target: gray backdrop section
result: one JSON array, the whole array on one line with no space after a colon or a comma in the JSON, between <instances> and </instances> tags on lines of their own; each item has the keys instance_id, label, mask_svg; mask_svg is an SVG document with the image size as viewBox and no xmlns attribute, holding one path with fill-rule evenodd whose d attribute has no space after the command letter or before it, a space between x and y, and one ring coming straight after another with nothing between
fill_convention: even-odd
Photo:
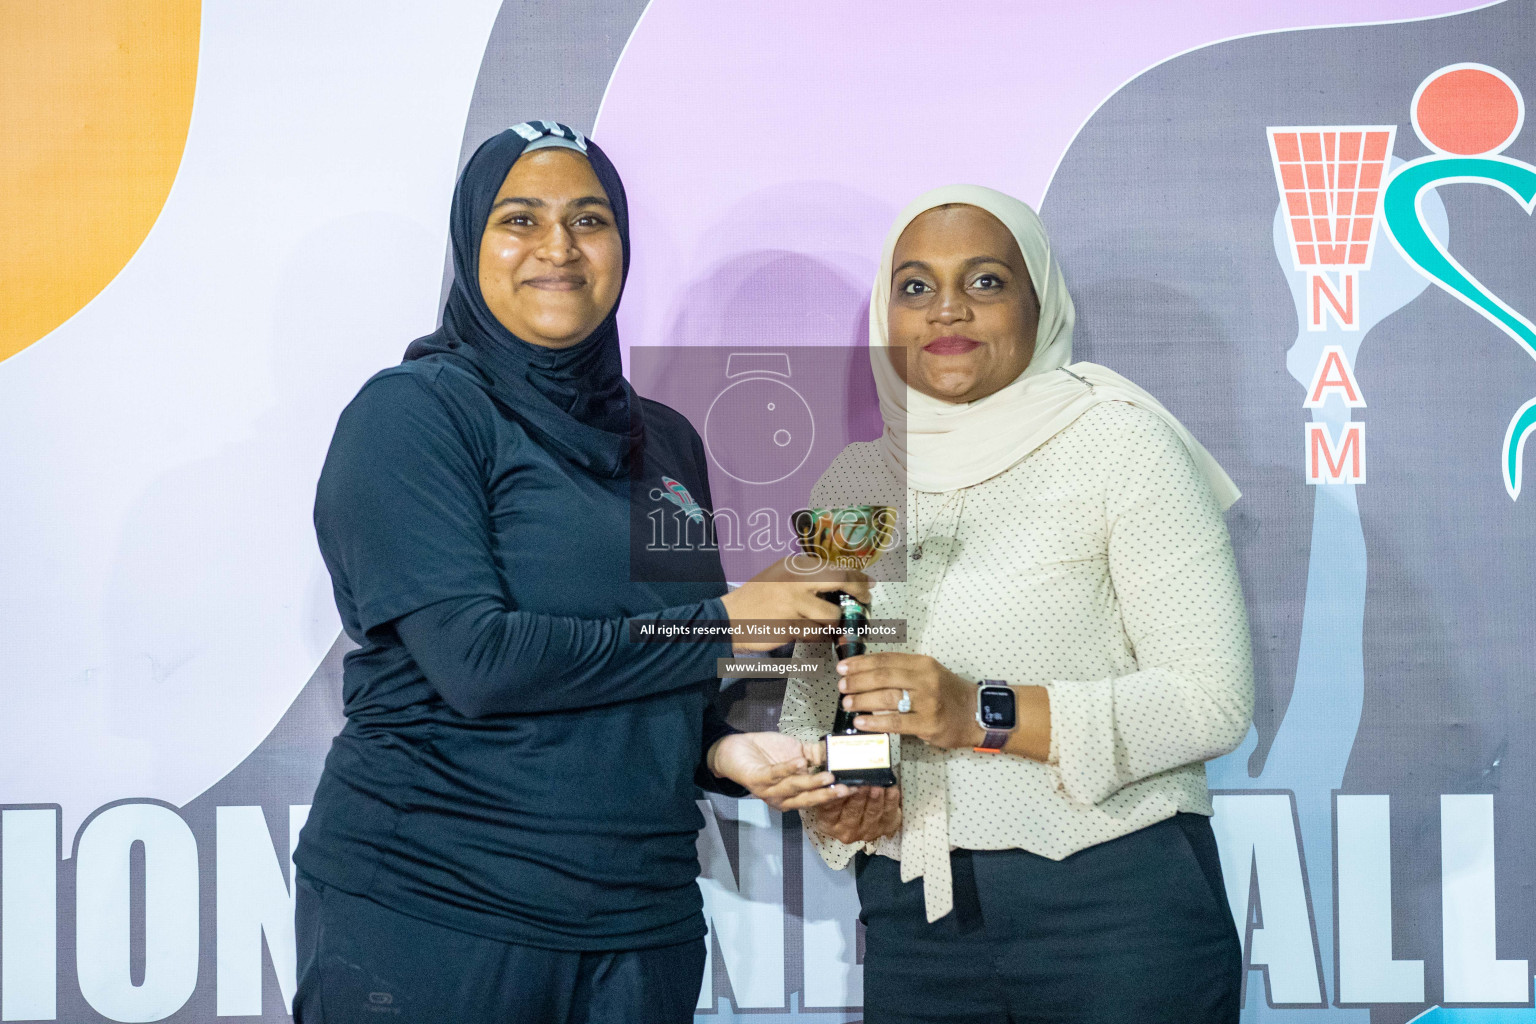
<instances>
[{"instance_id":1,"label":"gray backdrop section","mask_svg":"<svg viewBox=\"0 0 1536 1024\"><path fill-rule=\"evenodd\" d=\"M1452 62L1474 61L1498 67L1536 98L1536 3L1515 0L1483 11L1425 22L1266 35L1219 44L1172 60L1133 82L1098 110L1068 152L1042 206L1079 308L1078 357L1109 364L1149 387L1205 442L1245 492L1229 516L1252 620L1259 688L1257 772L1285 713L1295 675L1310 543L1314 491L1303 483L1303 387L1286 373L1284 355L1299 331L1290 294L1272 249L1271 228L1278 200L1265 129L1269 125L1399 124L1394 153L1407 161L1428 154L1408 122L1410 98L1425 75ZM1368 553L1364 712L1343 785L1350 792L1392 794L1396 957L1425 960L1427 998L1437 1003L1441 989L1439 794L1495 792L1499 957L1536 959L1536 828L1536 703L1530 698L1536 642L1527 611L1536 606L1536 499L1509 500L1497 475L1499 449L1512 411L1536 393L1536 365L1512 340L1435 286L1372 330L1355 367L1369 405L1354 416L1368 423L1368 483L1356 489ZM1443 187L1453 254L1514 308L1536 315L1536 281L1530 273L1536 226L1507 195L1485 186ZM1505 156L1536 161L1536 129L1529 122ZM1400 1024L1421 1008L1373 1009L1372 1024Z\"/></svg>"},{"instance_id":2,"label":"gray backdrop section","mask_svg":"<svg viewBox=\"0 0 1536 1024\"><path fill-rule=\"evenodd\" d=\"M611 73L646 4L646 0L513 0L504 4L491 32L468 114L460 167L481 142L510 125L532 118L554 118L590 135Z\"/></svg>"},{"instance_id":3,"label":"gray backdrop section","mask_svg":"<svg viewBox=\"0 0 1536 1024\"><path fill-rule=\"evenodd\" d=\"M494 23L471 101L459 163L460 170L482 142L510 126L533 118L559 121L590 135L605 91L622 50L649 0L506 0ZM445 304L452 277L452 251L446 253L440 308Z\"/></svg>"}]
</instances>

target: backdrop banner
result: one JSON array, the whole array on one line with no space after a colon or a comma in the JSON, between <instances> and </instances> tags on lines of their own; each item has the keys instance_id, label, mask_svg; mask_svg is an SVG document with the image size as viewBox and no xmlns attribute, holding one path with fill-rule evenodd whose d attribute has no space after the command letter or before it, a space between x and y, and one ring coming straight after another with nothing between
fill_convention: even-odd
<instances>
[{"instance_id":1,"label":"backdrop banner","mask_svg":"<svg viewBox=\"0 0 1536 1024\"><path fill-rule=\"evenodd\" d=\"M779 476L710 442L712 490L783 514L844 444L879 430L864 354L869 287L888 223L917 192L958 181L997 187L1039 207L1077 304L1077 357L1107 364L1151 390L1207 446L1244 492L1228 514L1253 628L1258 695L1254 727L1238 751L1209 765L1227 896L1245 950L1244 1022L1536 1022L1536 628L1536 497L1524 470L1536 461L1536 130L1526 130L1523 91L1536 88L1536 0L1368 0L1031 2L611 0L201 6L194 0L0 4L0 1021L288 1020L295 984L291 853L340 714L342 635L310 519L316 478L338 413L364 380L434 325L444 293L447 211L457 167L489 135L527 118L555 118L596 138L625 176L635 249L620 325L635 386L688 414L707 441L733 433L731 394L787 395ZM797 816L710 796L698 845L711 939L699 1021L860 1021L863 935L850 873L829 871L806 843ZM783 681L727 679L722 694L737 725L773 728ZM795 543L727 556L733 580ZM842 418L810 419L849 395Z\"/></svg>"}]
</instances>

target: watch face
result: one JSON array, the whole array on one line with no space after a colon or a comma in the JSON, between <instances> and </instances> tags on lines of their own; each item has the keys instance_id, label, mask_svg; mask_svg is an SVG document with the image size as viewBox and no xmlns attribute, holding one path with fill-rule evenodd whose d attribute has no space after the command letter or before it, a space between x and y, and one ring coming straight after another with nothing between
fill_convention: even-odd
<instances>
[{"instance_id":1,"label":"watch face","mask_svg":"<svg viewBox=\"0 0 1536 1024\"><path fill-rule=\"evenodd\" d=\"M1015 697L1013 690L1008 687L984 687L979 691L978 708L978 720L985 729L1009 730L1015 727L1016 716Z\"/></svg>"}]
</instances>

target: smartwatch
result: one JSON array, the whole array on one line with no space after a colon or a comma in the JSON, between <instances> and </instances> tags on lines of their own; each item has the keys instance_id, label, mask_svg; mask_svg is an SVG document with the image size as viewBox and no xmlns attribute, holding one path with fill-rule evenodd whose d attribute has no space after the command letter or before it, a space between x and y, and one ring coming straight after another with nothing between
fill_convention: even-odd
<instances>
[{"instance_id":1,"label":"smartwatch","mask_svg":"<svg viewBox=\"0 0 1536 1024\"><path fill-rule=\"evenodd\" d=\"M998 680L981 680L978 686L976 720L985 732L982 744L972 749L978 752L1000 754L1016 724L1016 701L1014 692L1005 682Z\"/></svg>"}]
</instances>

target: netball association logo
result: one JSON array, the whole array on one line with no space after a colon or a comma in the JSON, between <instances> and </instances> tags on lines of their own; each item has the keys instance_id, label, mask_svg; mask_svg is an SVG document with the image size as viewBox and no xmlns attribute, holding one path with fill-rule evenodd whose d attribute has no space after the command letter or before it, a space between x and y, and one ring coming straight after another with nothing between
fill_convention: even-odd
<instances>
[{"instance_id":1,"label":"netball association logo","mask_svg":"<svg viewBox=\"0 0 1536 1024\"><path fill-rule=\"evenodd\" d=\"M1305 477L1308 484L1363 484L1366 480L1365 423L1352 418L1352 411L1366 404L1351 367L1360 342L1363 306L1359 275L1372 267L1380 196L1392 153L1396 127L1388 126L1354 126L1270 127L1267 133L1281 204L1293 289L1299 286L1305 330L1291 351L1311 369L1303 408L1313 412L1305 427Z\"/></svg>"},{"instance_id":2,"label":"netball association logo","mask_svg":"<svg viewBox=\"0 0 1536 1024\"><path fill-rule=\"evenodd\" d=\"M1314 416L1306 425L1306 479L1309 484L1363 484L1366 480L1365 422L1352 418L1352 411L1367 406L1352 367L1368 307L1370 326L1411 299L1418 291L1397 287L1383 288L1383 301L1366 304L1360 275L1373 269L1378 220L1383 225L1401 263L1483 316L1536 359L1536 326L1466 271L1447 248L1443 208L1433 190L1446 183L1491 184L1517 200L1529 215L1536 206L1536 167L1499 155L1519 135L1524 119L1523 97L1514 82L1500 70L1481 64L1461 63L1440 68L1421 81L1410 103L1412 129L1431 154L1405 163L1392 157L1397 125L1271 127L1267 129L1292 271L1306 284L1300 304L1307 332L1335 335L1320 345L1297 344L1291 355L1315 351L1304 407ZM1515 410L1504 436L1499 470L1510 498L1518 499L1522 481L1521 450L1536 427L1535 397Z\"/></svg>"}]
</instances>

